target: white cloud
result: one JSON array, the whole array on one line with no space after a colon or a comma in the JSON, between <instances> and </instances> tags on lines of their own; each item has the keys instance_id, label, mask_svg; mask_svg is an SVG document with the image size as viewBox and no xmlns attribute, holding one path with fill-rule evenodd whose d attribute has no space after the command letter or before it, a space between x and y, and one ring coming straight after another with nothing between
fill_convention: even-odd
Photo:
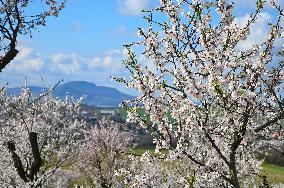
<instances>
[{"instance_id":1,"label":"white cloud","mask_svg":"<svg viewBox=\"0 0 284 188\"><path fill-rule=\"evenodd\" d=\"M60 71L66 75L71 75L71 74L73 75L79 72L80 70L80 65L77 63L72 63L70 64L58 64L56 65L56 69Z\"/></svg>"},{"instance_id":2,"label":"white cloud","mask_svg":"<svg viewBox=\"0 0 284 188\"><path fill-rule=\"evenodd\" d=\"M101 61L99 57L96 57L92 59L88 64L88 68L90 69L94 69L98 67L100 62Z\"/></svg>"},{"instance_id":3,"label":"white cloud","mask_svg":"<svg viewBox=\"0 0 284 188\"><path fill-rule=\"evenodd\" d=\"M53 63L59 63L66 60L67 58L68 60L68 56L64 54L55 54L51 56L51 59Z\"/></svg>"},{"instance_id":4,"label":"white cloud","mask_svg":"<svg viewBox=\"0 0 284 188\"><path fill-rule=\"evenodd\" d=\"M41 78L42 76L45 82L52 85L58 81L64 79L64 81L82 80L92 82L98 85L111 86L115 87L118 89L123 86L118 86L117 83L111 80L110 76L124 77L128 73L121 62L124 58L124 54L122 50L113 49L96 55L92 57L88 57L77 54L72 54L58 53L54 54L49 57L44 59L38 54L36 49L22 47L16 60L9 64L0 75L0 79L2 83L8 82L13 86L21 86L26 76L29 80L29 84L36 85L41 85Z\"/></svg>"},{"instance_id":5,"label":"white cloud","mask_svg":"<svg viewBox=\"0 0 284 188\"><path fill-rule=\"evenodd\" d=\"M112 50L107 51L109 52L104 53L104 55L109 56L121 56L122 54L122 52L121 51L116 49L112 49Z\"/></svg>"},{"instance_id":6,"label":"white cloud","mask_svg":"<svg viewBox=\"0 0 284 188\"><path fill-rule=\"evenodd\" d=\"M15 58L9 65L8 63L7 70L9 72L13 72L22 73L39 72L44 66L44 62L40 56L33 48L29 48L21 46L17 48L19 49L19 51L18 55Z\"/></svg>"},{"instance_id":7,"label":"white cloud","mask_svg":"<svg viewBox=\"0 0 284 188\"><path fill-rule=\"evenodd\" d=\"M95 57L84 57L77 54L64 54L60 53L52 55L49 61L51 61L48 68L49 71L55 74L60 74L64 77L65 76L78 76L85 75L90 72L91 73L99 72L109 76L107 76L108 79L110 75L119 71L123 68L122 64L122 60L124 56L122 51L115 49L113 49L108 51L101 54L97 54Z\"/></svg>"},{"instance_id":8,"label":"white cloud","mask_svg":"<svg viewBox=\"0 0 284 188\"><path fill-rule=\"evenodd\" d=\"M151 0L118 0L119 4L119 11L124 14L129 15L137 15L141 13L141 10L146 9L148 8L150 1Z\"/></svg>"},{"instance_id":9,"label":"white cloud","mask_svg":"<svg viewBox=\"0 0 284 188\"><path fill-rule=\"evenodd\" d=\"M15 58L14 60L16 61L20 61L24 60L30 56L34 50L31 48L19 47L19 52Z\"/></svg>"},{"instance_id":10,"label":"white cloud","mask_svg":"<svg viewBox=\"0 0 284 188\"><path fill-rule=\"evenodd\" d=\"M27 70L31 70L40 71L42 68L44 64L44 61L42 59L38 58L36 59L30 59L25 61L20 67L23 71Z\"/></svg>"},{"instance_id":11,"label":"white cloud","mask_svg":"<svg viewBox=\"0 0 284 188\"><path fill-rule=\"evenodd\" d=\"M37 72L41 70L43 68L44 62L42 59L38 58L34 59L29 59L22 61L24 62L18 63L14 63L13 66L12 66L15 71L20 72Z\"/></svg>"},{"instance_id":12,"label":"white cloud","mask_svg":"<svg viewBox=\"0 0 284 188\"><path fill-rule=\"evenodd\" d=\"M252 8L256 7L256 2L258 1L254 0L237 0L233 2L237 3L236 4L236 6L243 7L247 7Z\"/></svg>"},{"instance_id":13,"label":"white cloud","mask_svg":"<svg viewBox=\"0 0 284 188\"><path fill-rule=\"evenodd\" d=\"M53 72L58 72L58 71L66 75L76 74L80 72L81 66L80 67L81 58L76 55L77 54L62 54L58 53L60 54L56 54L51 57L51 62L52 60L51 67L48 69Z\"/></svg>"},{"instance_id":14,"label":"white cloud","mask_svg":"<svg viewBox=\"0 0 284 188\"><path fill-rule=\"evenodd\" d=\"M112 62L112 60L113 60L111 56L108 56L104 57L104 62L103 62L105 66L110 66Z\"/></svg>"},{"instance_id":15,"label":"white cloud","mask_svg":"<svg viewBox=\"0 0 284 188\"><path fill-rule=\"evenodd\" d=\"M270 22L272 18L271 15L266 12L262 12L264 13L260 13L256 23L255 23L251 29L250 34L246 40L242 41L238 44L238 48L244 49L248 49L254 45L259 44L265 41L269 31L269 27L268 23ZM247 15L240 17L236 18L236 20L237 24L243 27L246 24L250 17L249 15Z\"/></svg>"}]
</instances>

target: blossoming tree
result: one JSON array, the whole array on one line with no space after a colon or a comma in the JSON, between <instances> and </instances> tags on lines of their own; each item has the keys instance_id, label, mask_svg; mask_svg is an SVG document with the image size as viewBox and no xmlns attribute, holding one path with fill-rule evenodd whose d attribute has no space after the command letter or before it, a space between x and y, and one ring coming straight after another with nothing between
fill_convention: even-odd
<instances>
[{"instance_id":1,"label":"blossoming tree","mask_svg":"<svg viewBox=\"0 0 284 188\"><path fill-rule=\"evenodd\" d=\"M262 41L255 45L242 48L240 44L246 41L249 35L253 35L252 28L257 21L264 7L264 0L256 0L256 8L244 25L240 25L233 16L234 4L221 0L216 1L186 0L161 0L159 6L147 12L146 20L149 24L149 28L139 28L138 33L143 40L126 45L128 56L124 63L130 74L129 79L117 78L118 82L123 82L129 87L139 91L140 95L136 100L124 103L124 107L128 109L128 120L138 122L155 136L157 150L168 147L169 153L166 160L186 160L195 171L194 187L247 187L255 184L261 163L255 156L256 145L261 137L266 136L270 128L284 118L283 57L283 46L277 44L283 44L284 33L283 28L284 11L276 2L270 1L275 19L268 26L270 30L268 35ZM148 62L139 62L133 50L142 51ZM145 115L141 116L137 112L141 106L145 109Z\"/></svg>"},{"instance_id":2,"label":"blossoming tree","mask_svg":"<svg viewBox=\"0 0 284 188\"><path fill-rule=\"evenodd\" d=\"M59 1L51 0L36 1L28 0L1 0L0 3L0 51L2 56L0 58L0 72L15 58L18 53L17 46L17 42L19 35L24 35L31 34L32 31L38 29L39 26L46 26L46 18L50 16L58 16L59 12L64 8L66 0Z\"/></svg>"},{"instance_id":3,"label":"blossoming tree","mask_svg":"<svg viewBox=\"0 0 284 188\"><path fill-rule=\"evenodd\" d=\"M39 96L34 96L29 88L23 88L20 96L10 96L4 92L1 93L0 100L0 173L0 184L4 187L42 187L50 177L62 167L66 165L70 165L74 160L81 142L84 137L84 121L79 120L79 107L80 101L76 101L68 97L64 100L60 100L52 97L51 91L44 92Z\"/></svg>"},{"instance_id":4,"label":"blossoming tree","mask_svg":"<svg viewBox=\"0 0 284 188\"><path fill-rule=\"evenodd\" d=\"M119 181L116 180L115 174L115 170L126 166L127 161L125 152L127 151L133 137L128 133L119 131L119 125L116 123L107 119L103 118L97 125L90 130L90 135L88 136L88 140L85 144L80 153L80 157L75 166L76 170L81 177L86 177L90 179L89 183L96 187L108 188L113 187L121 187Z\"/></svg>"}]
</instances>

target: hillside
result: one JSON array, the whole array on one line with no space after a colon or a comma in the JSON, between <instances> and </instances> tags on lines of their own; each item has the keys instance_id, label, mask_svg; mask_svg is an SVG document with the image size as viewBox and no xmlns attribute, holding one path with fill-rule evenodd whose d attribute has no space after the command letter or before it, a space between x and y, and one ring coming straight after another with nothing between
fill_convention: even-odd
<instances>
[{"instance_id":1,"label":"hillside","mask_svg":"<svg viewBox=\"0 0 284 188\"><path fill-rule=\"evenodd\" d=\"M73 82L68 82L64 84L59 85L56 89L55 87L54 93L53 93L55 97L64 98L67 94L76 98L80 98L82 96L86 96L85 100L83 101L85 104L106 107L116 107L124 100L129 100L134 98L134 97L123 93L113 88L102 86L98 86L93 83L82 81L71 81ZM8 88L7 91L10 95L19 94L22 88L17 87L18 88ZM30 90L31 89L34 94L39 95L41 91L43 88L42 87L34 86L29 86Z\"/></svg>"}]
</instances>

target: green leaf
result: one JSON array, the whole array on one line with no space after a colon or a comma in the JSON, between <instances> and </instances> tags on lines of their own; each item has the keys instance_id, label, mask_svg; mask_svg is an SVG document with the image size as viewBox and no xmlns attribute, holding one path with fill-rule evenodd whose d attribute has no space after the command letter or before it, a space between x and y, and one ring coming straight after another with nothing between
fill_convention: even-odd
<instances>
[{"instance_id":1,"label":"green leaf","mask_svg":"<svg viewBox=\"0 0 284 188\"><path fill-rule=\"evenodd\" d=\"M263 8L264 6L264 2L266 1L262 0L258 0L256 3L257 9L259 10Z\"/></svg>"}]
</instances>

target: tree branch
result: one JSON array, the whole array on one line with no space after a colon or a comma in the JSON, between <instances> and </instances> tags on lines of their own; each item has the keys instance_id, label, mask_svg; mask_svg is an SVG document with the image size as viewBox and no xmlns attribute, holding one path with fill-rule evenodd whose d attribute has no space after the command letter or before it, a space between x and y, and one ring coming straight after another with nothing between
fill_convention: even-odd
<instances>
[{"instance_id":1,"label":"tree branch","mask_svg":"<svg viewBox=\"0 0 284 188\"><path fill-rule=\"evenodd\" d=\"M279 120L284 118L284 114L281 113L281 114L275 117L274 119L270 120L256 128L255 129L254 131L257 132L259 132L270 126L274 124Z\"/></svg>"}]
</instances>

